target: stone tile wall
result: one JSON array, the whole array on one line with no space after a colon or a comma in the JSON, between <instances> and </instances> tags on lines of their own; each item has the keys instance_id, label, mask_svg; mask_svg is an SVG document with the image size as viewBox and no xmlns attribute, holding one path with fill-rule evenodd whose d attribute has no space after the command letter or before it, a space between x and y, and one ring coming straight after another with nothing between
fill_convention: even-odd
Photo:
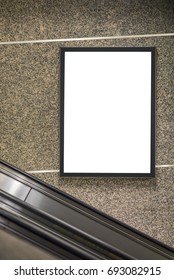
<instances>
[{"instance_id":1,"label":"stone tile wall","mask_svg":"<svg viewBox=\"0 0 174 280\"><path fill-rule=\"evenodd\" d=\"M0 59L1 63L0 82L0 91L1 132L0 136L1 154L2 159L26 171L32 171L34 175L86 202L112 216L169 245L174 247L174 127L174 34L168 34L174 31L174 9L173 1L167 0L144 1L136 0L97 0L93 1L81 0L42 1L2 0L0 14L0 24L1 30L0 41ZM85 47L92 46L96 47L119 46L152 46L157 48L156 113L157 119L156 128L156 179L96 178L60 178L58 173L59 167L59 125L60 71L60 47L67 46L81 46ZM68 38L82 38L81 40L68 41ZM39 40L58 39L61 40L46 42ZM41 170L53 170L50 172L34 173ZM83 38L87 37L94 37L87 40ZM18 41L28 41L23 43Z\"/></svg>"}]
</instances>

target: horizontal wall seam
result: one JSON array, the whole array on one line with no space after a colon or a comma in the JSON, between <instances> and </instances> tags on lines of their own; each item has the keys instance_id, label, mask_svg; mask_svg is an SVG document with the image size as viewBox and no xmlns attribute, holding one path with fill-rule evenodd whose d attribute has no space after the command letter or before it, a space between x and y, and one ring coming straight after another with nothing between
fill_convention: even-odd
<instances>
[{"instance_id":1,"label":"horizontal wall seam","mask_svg":"<svg viewBox=\"0 0 174 280\"><path fill-rule=\"evenodd\" d=\"M28 173L58 173L61 171L59 170L38 170L34 171L25 171Z\"/></svg>"},{"instance_id":2,"label":"horizontal wall seam","mask_svg":"<svg viewBox=\"0 0 174 280\"><path fill-rule=\"evenodd\" d=\"M33 171L35 170L31 171L25 171L28 173L34 173L32 174L36 173L34 174L39 173L58 173L61 171L59 170L39 170ZM170 164L172 165L156 165L156 168L163 168L174 167L174 164Z\"/></svg>"},{"instance_id":3,"label":"horizontal wall seam","mask_svg":"<svg viewBox=\"0 0 174 280\"><path fill-rule=\"evenodd\" d=\"M170 167L174 167L174 164L169 165L171 164L167 165L157 165L154 167L159 168L163 168Z\"/></svg>"},{"instance_id":4,"label":"horizontal wall seam","mask_svg":"<svg viewBox=\"0 0 174 280\"><path fill-rule=\"evenodd\" d=\"M161 34L148 34L130 35L123 35L109 36L93 37L75 38L68 38L52 39L34 40L15 41L0 42L0 45L5 45L20 44L24 44L43 43L53 43L60 42L79 41L83 41L100 40L104 40L121 39L142 38L161 37L165 37L174 36L174 33L163 33Z\"/></svg>"}]
</instances>

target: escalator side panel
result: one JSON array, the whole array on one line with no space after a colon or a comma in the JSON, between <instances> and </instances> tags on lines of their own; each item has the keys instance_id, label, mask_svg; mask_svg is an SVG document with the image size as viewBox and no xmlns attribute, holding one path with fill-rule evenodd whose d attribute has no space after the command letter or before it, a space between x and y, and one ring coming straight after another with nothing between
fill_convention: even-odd
<instances>
[{"instance_id":1,"label":"escalator side panel","mask_svg":"<svg viewBox=\"0 0 174 280\"><path fill-rule=\"evenodd\" d=\"M83 232L92 236L106 244L108 243L108 236L109 240L111 246L116 247L120 250L134 256L134 258L138 259L142 258L142 251L143 253L143 259L166 259L166 257L139 243L132 240L120 233L116 232L109 228L107 228L103 225L76 211L41 193L37 191L32 189L26 200L26 202L35 207L52 215L53 216L65 221L66 223ZM129 244L129 246L126 245Z\"/></svg>"},{"instance_id":2,"label":"escalator side panel","mask_svg":"<svg viewBox=\"0 0 174 280\"><path fill-rule=\"evenodd\" d=\"M85 242L92 242L96 247L96 252L100 246L101 247L112 252L121 254L121 256L127 256L132 259L174 259L174 249L169 247L150 237L114 219L84 203L41 181L4 162L0 161L0 193L4 196L3 191L8 195L19 201L21 203L15 202L14 210L23 213L22 206L32 212L35 211L45 216L46 221L52 219L62 227L68 229L78 236L83 244L90 244ZM0 200L6 204L6 205L11 204L11 198L7 203L8 197L4 198ZM38 222L41 223L40 217ZM73 236L74 240L78 239Z\"/></svg>"},{"instance_id":3,"label":"escalator side panel","mask_svg":"<svg viewBox=\"0 0 174 280\"><path fill-rule=\"evenodd\" d=\"M2 173L0 175L0 190L4 191L15 197L24 201L29 193L31 189L31 188L22 183L21 182L14 179Z\"/></svg>"},{"instance_id":4,"label":"escalator side panel","mask_svg":"<svg viewBox=\"0 0 174 280\"><path fill-rule=\"evenodd\" d=\"M9 230L5 229L4 229L0 227L0 241L1 239L0 246L0 260L26 260L24 259L31 260L36 259L36 260L61 259L57 256L55 256L42 249L34 244L23 238L18 236ZM12 249L12 248L16 248L17 249Z\"/></svg>"}]
</instances>

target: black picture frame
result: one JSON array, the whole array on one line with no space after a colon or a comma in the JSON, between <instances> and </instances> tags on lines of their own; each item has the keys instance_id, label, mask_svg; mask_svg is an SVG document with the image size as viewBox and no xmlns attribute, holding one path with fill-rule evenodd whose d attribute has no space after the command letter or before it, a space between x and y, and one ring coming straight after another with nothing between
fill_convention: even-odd
<instances>
[{"instance_id":1,"label":"black picture frame","mask_svg":"<svg viewBox=\"0 0 174 280\"><path fill-rule=\"evenodd\" d=\"M60 111L60 177L155 177L155 55L156 51L155 47L87 47L64 47L61 48ZM99 132L94 131L98 128Z\"/></svg>"}]
</instances>

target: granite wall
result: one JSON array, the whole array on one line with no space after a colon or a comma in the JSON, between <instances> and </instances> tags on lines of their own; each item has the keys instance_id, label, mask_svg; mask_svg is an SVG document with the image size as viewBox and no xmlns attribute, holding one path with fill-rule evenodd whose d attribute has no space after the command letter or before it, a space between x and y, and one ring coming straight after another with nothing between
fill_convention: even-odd
<instances>
[{"instance_id":1,"label":"granite wall","mask_svg":"<svg viewBox=\"0 0 174 280\"><path fill-rule=\"evenodd\" d=\"M174 31L174 5L172 0L156 0L152 1L130 0L58 0L29 1L19 0L1 0L0 17L1 39L0 46L1 75L0 79L1 121L1 158L6 161L26 171L31 171L36 176L114 217L169 245L174 247L174 147L173 142L174 134L174 34L168 34ZM156 111L157 120L156 153L156 178L152 179L100 178L60 178L58 173L59 167L59 130L60 50L61 46L99 46L103 47L112 46L152 46L157 48L157 58ZM67 40L71 38L86 38L90 40ZM61 40L46 42L37 40L46 40L48 39L59 39ZM42 170L46 171L42 173L35 173ZM26 41L24 44L18 41Z\"/></svg>"}]
</instances>

